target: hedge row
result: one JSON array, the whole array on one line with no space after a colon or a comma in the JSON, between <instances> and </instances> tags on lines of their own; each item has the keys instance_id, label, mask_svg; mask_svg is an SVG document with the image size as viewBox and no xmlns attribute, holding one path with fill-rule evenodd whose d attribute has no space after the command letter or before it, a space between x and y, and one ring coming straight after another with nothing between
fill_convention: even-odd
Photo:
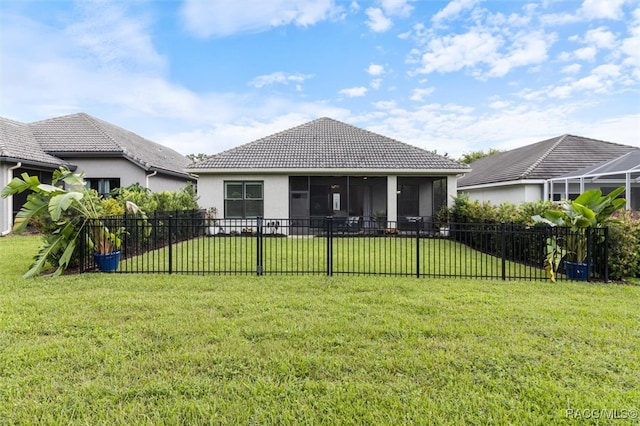
<instances>
[{"instance_id":1,"label":"hedge row","mask_svg":"<svg viewBox=\"0 0 640 426\"><path fill-rule=\"evenodd\" d=\"M532 215L541 215L548 209L556 208L556 205L550 202L530 202L517 205L510 203L504 203L496 206L489 203L469 200L469 195L464 193L456 197L450 212L451 222L456 223L494 223L501 222L533 225ZM623 280L629 277L640 277L640 213L625 211L617 214L618 222L610 226L609 239L609 277L614 280Z\"/></svg>"}]
</instances>

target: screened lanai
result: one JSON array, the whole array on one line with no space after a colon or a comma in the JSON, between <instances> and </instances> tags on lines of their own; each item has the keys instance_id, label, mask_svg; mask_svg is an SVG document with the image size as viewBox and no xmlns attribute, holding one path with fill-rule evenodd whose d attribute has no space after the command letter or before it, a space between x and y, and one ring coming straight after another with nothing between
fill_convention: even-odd
<instances>
[{"instance_id":1,"label":"screened lanai","mask_svg":"<svg viewBox=\"0 0 640 426\"><path fill-rule=\"evenodd\" d=\"M627 201L626 209L640 210L640 149L636 149L613 160L578 170L559 177L547 180L545 187L546 195L545 199L551 199L557 201L564 199L575 199L578 195L586 190L597 188L605 194L620 186L625 186L626 190L624 196Z\"/></svg>"}]
</instances>

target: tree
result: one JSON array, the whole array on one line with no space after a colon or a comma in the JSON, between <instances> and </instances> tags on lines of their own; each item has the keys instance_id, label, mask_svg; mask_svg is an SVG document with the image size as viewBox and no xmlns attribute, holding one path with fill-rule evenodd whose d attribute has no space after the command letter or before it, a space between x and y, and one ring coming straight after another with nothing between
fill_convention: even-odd
<instances>
[{"instance_id":1,"label":"tree","mask_svg":"<svg viewBox=\"0 0 640 426\"><path fill-rule=\"evenodd\" d=\"M502 152L501 150L490 148L488 152L485 153L483 150L466 153L463 154L458 161L464 164L469 164L480 159Z\"/></svg>"},{"instance_id":2,"label":"tree","mask_svg":"<svg viewBox=\"0 0 640 426\"><path fill-rule=\"evenodd\" d=\"M120 235L125 232L124 228L110 230L100 218L105 214L100 197L95 190L88 189L83 174L75 174L63 167L54 171L51 185L40 183L38 176L30 176L26 173L14 178L0 193L3 198L27 191L29 194L26 201L16 216L13 230L17 233L23 232L31 219L38 219L46 224L43 241L25 278L38 276L48 262L57 268L54 275L60 275L72 264L78 262L80 240L83 236L81 230L86 225L91 225L91 232L86 243L98 253L108 253L118 249L121 243ZM127 203L127 209L141 214L143 219L147 219L134 203Z\"/></svg>"},{"instance_id":3,"label":"tree","mask_svg":"<svg viewBox=\"0 0 640 426\"><path fill-rule=\"evenodd\" d=\"M207 154L201 153L197 153L199 154L189 154L185 156L194 164L205 159L209 157Z\"/></svg>"}]
</instances>

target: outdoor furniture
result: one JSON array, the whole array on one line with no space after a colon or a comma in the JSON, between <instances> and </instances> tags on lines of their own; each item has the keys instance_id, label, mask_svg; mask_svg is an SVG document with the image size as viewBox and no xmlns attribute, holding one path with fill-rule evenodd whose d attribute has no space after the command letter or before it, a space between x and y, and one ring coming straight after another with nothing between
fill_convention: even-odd
<instances>
[{"instance_id":1,"label":"outdoor furniture","mask_svg":"<svg viewBox=\"0 0 640 426\"><path fill-rule=\"evenodd\" d=\"M360 232L361 226L361 216L348 216L342 223L337 226L338 232L345 234L356 234Z\"/></svg>"}]
</instances>

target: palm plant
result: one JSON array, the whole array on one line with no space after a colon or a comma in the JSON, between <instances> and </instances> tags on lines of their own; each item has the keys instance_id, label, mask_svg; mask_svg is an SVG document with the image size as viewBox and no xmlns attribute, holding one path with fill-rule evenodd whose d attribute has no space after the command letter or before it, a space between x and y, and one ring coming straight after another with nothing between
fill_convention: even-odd
<instances>
[{"instance_id":1,"label":"palm plant","mask_svg":"<svg viewBox=\"0 0 640 426\"><path fill-rule=\"evenodd\" d=\"M83 174L75 174L63 167L53 172L52 184L42 184L36 176L30 176L26 173L14 178L1 192L1 196L5 197L31 190L26 201L16 216L13 231L17 233L22 233L33 218L49 223L48 231L30 268L24 276L26 278L39 275L48 261L57 267L53 275L61 275L76 258L82 228L87 225L92 228L87 244L99 253L107 253L118 249L121 244L121 236L126 229L110 230L101 219L103 212L100 198L95 191L88 189L83 178Z\"/></svg>"},{"instance_id":2,"label":"palm plant","mask_svg":"<svg viewBox=\"0 0 640 426\"><path fill-rule=\"evenodd\" d=\"M625 190L624 185L603 196L600 189L594 189L583 192L574 200L564 200L559 210L547 210L541 215L536 215L531 218L537 223L544 223L551 226L564 226L570 228L570 233L561 241L555 237L549 238L547 242L547 257L545 261L545 266L548 275L552 282L555 282L555 274L562 260L572 261L578 263L584 263L587 255L587 243L586 232L588 228L595 228L604 227L616 220L612 218L613 213L623 208L627 201L623 198L618 198Z\"/></svg>"}]
</instances>

